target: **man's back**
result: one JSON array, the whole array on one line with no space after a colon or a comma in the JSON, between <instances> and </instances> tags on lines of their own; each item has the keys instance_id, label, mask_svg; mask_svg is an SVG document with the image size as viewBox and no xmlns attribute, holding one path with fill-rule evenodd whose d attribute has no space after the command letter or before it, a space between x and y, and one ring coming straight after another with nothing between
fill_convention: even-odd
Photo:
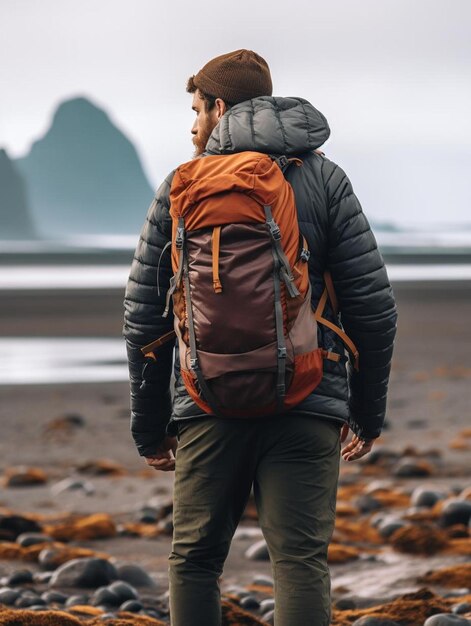
<instances>
[{"instance_id":1,"label":"man's back","mask_svg":"<svg viewBox=\"0 0 471 626\"><path fill-rule=\"evenodd\" d=\"M312 292L312 305L315 310L324 287L323 273L328 269L331 273L340 308L342 324L360 352L360 372L343 362L325 361L323 380L319 386L295 411L347 423L356 434L369 440L379 436L385 415L387 387L396 327L396 308L383 260L360 204L344 171L316 150L329 136L330 130L324 116L309 103L301 98L259 97L232 107L224 116L208 141L205 154L230 154L246 150L302 157L303 167L289 167L286 176L294 189L300 227L310 250L309 269ZM126 294L126 316L125 337L137 346L151 341L172 328L172 323L162 318L166 289L171 274L170 253L163 250L171 237L171 222L169 214L169 194L173 172L159 189L151 206L133 264ZM169 420L170 406L167 389L161 389L162 382L170 379L170 360L168 347L161 350L160 359L146 372L154 381L134 390L133 433L141 453L153 446ZM167 432L171 433L176 420L205 415L190 399L179 374L177 353L176 384L171 420ZM319 325L319 345L342 355L344 347L341 339L329 328ZM157 403L159 393L161 397L160 429L153 422L151 432L147 432L145 410L150 394ZM131 355L133 378L141 384L142 355L136 350ZM329 304L326 311L327 319L339 323ZM157 291L157 267L160 295Z\"/></svg>"},{"instance_id":2,"label":"man's back","mask_svg":"<svg viewBox=\"0 0 471 626\"><path fill-rule=\"evenodd\" d=\"M132 433L140 454L157 470L175 471L172 550L169 560L171 626L221 626L219 580L234 532L252 491L273 567L275 596L275 623L279 626L329 626L331 619L329 570L327 564L327 550L334 528L341 445L349 428L355 433L342 452L346 460L355 460L367 453L382 430L397 314L392 291L377 243L344 171L317 150L331 134L325 117L308 102L300 98L273 98L270 72L265 61L253 51L239 50L214 58L187 82L197 116L192 131L198 156L225 155L251 150L271 155L296 156L302 160L302 167L290 167L285 174L294 191L299 227L308 244L312 310L316 309L324 289L324 273L329 270L334 290L324 312L325 325L318 324L318 345L341 356L337 362L325 360L322 381L306 399L289 411L248 419L220 417L203 412L192 400L182 382L176 345L174 397L169 390L174 345L170 341L159 348L157 360L146 362L140 348L172 330L172 316L162 317L172 272L169 249L172 238L169 195L173 173L168 176L152 201L135 255L126 291L124 333L127 344L131 384ZM338 310L345 330L359 350L359 370L345 357L343 341L332 329L339 325ZM186 283L187 303L191 306L191 288Z\"/></svg>"}]
</instances>

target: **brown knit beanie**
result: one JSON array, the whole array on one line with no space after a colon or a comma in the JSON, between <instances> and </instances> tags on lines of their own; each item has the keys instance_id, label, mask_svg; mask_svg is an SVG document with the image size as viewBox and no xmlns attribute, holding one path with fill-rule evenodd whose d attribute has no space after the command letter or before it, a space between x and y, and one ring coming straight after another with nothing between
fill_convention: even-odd
<instances>
[{"instance_id":1,"label":"brown knit beanie","mask_svg":"<svg viewBox=\"0 0 471 626\"><path fill-rule=\"evenodd\" d=\"M252 50L240 49L217 57L209 61L193 78L193 84L203 92L209 95L233 104L259 96L272 96L272 82L269 67L265 60Z\"/></svg>"}]
</instances>

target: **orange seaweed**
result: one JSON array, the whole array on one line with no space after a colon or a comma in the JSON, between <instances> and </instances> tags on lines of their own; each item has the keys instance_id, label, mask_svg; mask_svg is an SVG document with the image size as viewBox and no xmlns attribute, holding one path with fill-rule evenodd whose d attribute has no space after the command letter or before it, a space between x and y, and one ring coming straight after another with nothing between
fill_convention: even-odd
<instances>
[{"instance_id":1,"label":"orange seaweed","mask_svg":"<svg viewBox=\"0 0 471 626\"><path fill-rule=\"evenodd\" d=\"M421 582L447 587L457 587L461 588L466 587L471 587L471 563L466 563L462 564L458 563L454 565L442 568L438 570L428 572L418 580Z\"/></svg>"},{"instance_id":2,"label":"orange seaweed","mask_svg":"<svg viewBox=\"0 0 471 626\"><path fill-rule=\"evenodd\" d=\"M376 617L380 619L395 621L407 626L416 626L423 623L429 616L449 610L450 604L444 599L434 594L428 588L422 588L416 592L403 595L388 603L367 608L341 611L336 609L333 610L332 622L331 626L349 626L357 619L364 616Z\"/></svg>"},{"instance_id":3,"label":"orange seaweed","mask_svg":"<svg viewBox=\"0 0 471 626\"><path fill-rule=\"evenodd\" d=\"M442 550L448 545L449 541L447 535L444 531L437 529L431 525L411 525L400 528L393 532L390 538L390 542L395 550L406 553L415 554L432 555Z\"/></svg>"},{"instance_id":4,"label":"orange seaweed","mask_svg":"<svg viewBox=\"0 0 471 626\"><path fill-rule=\"evenodd\" d=\"M66 522L52 527L48 527L47 532L54 538L62 541L75 540L85 540L114 537L117 533L117 529L115 524L110 515L103 513L96 513L88 516L81 517L70 522Z\"/></svg>"}]
</instances>

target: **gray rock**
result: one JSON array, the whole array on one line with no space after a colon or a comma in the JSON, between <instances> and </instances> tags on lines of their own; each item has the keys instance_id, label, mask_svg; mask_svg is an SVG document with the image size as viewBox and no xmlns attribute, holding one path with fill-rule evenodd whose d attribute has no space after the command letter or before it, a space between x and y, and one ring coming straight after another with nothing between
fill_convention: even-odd
<instances>
[{"instance_id":1,"label":"gray rock","mask_svg":"<svg viewBox=\"0 0 471 626\"><path fill-rule=\"evenodd\" d=\"M264 614L263 615L263 621L267 623L268 625L273 626L274 624L274 620L275 614L274 610L271 610Z\"/></svg>"},{"instance_id":2,"label":"gray rock","mask_svg":"<svg viewBox=\"0 0 471 626\"><path fill-rule=\"evenodd\" d=\"M471 612L471 602L462 602L455 605L453 605L451 609L454 614L460 614L464 613Z\"/></svg>"},{"instance_id":3,"label":"gray rock","mask_svg":"<svg viewBox=\"0 0 471 626\"><path fill-rule=\"evenodd\" d=\"M263 539L253 544L246 550L245 555L247 559L254 560L262 560L264 561L269 560L269 556L268 549L265 539Z\"/></svg>"},{"instance_id":4,"label":"gray rock","mask_svg":"<svg viewBox=\"0 0 471 626\"><path fill-rule=\"evenodd\" d=\"M239 599L239 600L252 594L248 590L241 586L235 585L230 585L230 586L226 588L225 592Z\"/></svg>"},{"instance_id":5,"label":"gray rock","mask_svg":"<svg viewBox=\"0 0 471 626\"><path fill-rule=\"evenodd\" d=\"M425 507L430 508L434 506L438 501L446 498L447 496L444 492L420 486L415 488L411 495L411 505L418 507Z\"/></svg>"},{"instance_id":6,"label":"gray rock","mask_svg":"<svg viewBox=\"0 0 471 626\"><path fill-rule=\"evenodd\" d=\"M34 580L34 582L46 584L49 583L52 576L53 571L47 571L45 572L34 572L33 576Z\"/></svg>"},{"instance_id":7,"label":"gray rock","mask_svg":"<svg viewBox=\"0 0 471 626\"><path fill-rule=\"evenodd\" d=\"M401 626L395 621L369 616L364 616L356 620L352 624L352 626Z\"/></svg>"},{"instance_id":8,"label":"gray rock","mask_svg":"<svg viewBox=\"0 0 471 626\"><path fill-rule=\"evenodd\" d=\"M2 588L0 591L0 603L9 606L13 606L16 600L21 596L20 592L14 589L6 588Z\"/></svg>"},{"instance_id":9,"label":"gray rock","mask_svg":"<svg viewBox=\"0 0 471 626\"><path fill-rule=\"evenodd\" d=\"M469 626L471 621L458 615L450 613L441 613L432 616L426 619L423 626Z\"/></svg>"},{"instance_id":10,"label":"gray rock","mask_svg":"<svg viewBox=\"0 0 471 626\"><path fill-rule=\"evenodd\" d=\"M128 563L116 567L118 579L126 582L135 587L149 587L154 588L157 586L155 581L150 576L143 568L136 564Z\"/></svg>"},{"instance_id":11,"label":"gray rock","mask_svg":"<svg viewBox=\"0 0 471 626\"><path fill-rule=\"evenodd\" d=\"M262 575L260 574L253 577L252 582L255 585L268 586L272 587L274 586L274 582L272 577L266 575Z\"/></svg>"},{"instance_id":12,"label":"gray rock","mask_svg":"<svg viewBox=\"0 0 471 626\"><path fill-rule=\"evenodd\" d=\"M356 604L354 600L350 598L340 598L340 599L336 601L335 606L336 609L341 610L351 610L356 608Z\"/></svg>"},{"instance_id":13,"label":"gray rock","mask_svg":"<svg viewBox=\"0 0 471 626\"><path fill-rule=\"evenodd\" d=\"M19 515L6 515L0 514L0 540L15 541L19 535L25 532L41 532L41 528L37 522L23 517Z\"/></svg>"},{"instance_id":14,"label":"gray rock","mask_svg":"<svg viewBox=\"0 0 471 626\"><path fill-rule=\"evenodd\" d=\"M116 594L122 603L128 600L136 600L140 597L137 591L132 585L124 581L118 580L109 585L108 587L112 592Z\"/></svg>"},{"instance_id":15,"label":"gray rock","mask_svg":"<svg viewBox=\"0 0 471 626\"><path fill-rule=\"evenodd\" d=\"M40 597L48 604L53 603L63 604L67 601L68 597L67 595L59 591L54 590L50 590L42 593Z\"/></svg>"},{"instance_id":16,"label":"gray rock","mask_svg":"<svg viewBox=\"0 0 471 626\"><path fill-rule=\"evenodd\" d=\"M72 559L60 566L54 573L49 584L53 587L90 587L94 588L108 584L118 578L118 573L115 567L107 560L93 557Z\"/></svg>"},{"instance_id":17,"label":"gray rock","mask_svg":"<svg viewBox=\"0 0 471 626\"><path fill-rule=\"evenodd\" d=\"M26 569L18 570L12 573L7 579L7 585L18 585L33 582L33 573Z\"/></svg>"},{"instance_id":18,"label":"gray rock","mask_svg":"<svg viewBox=\"0 0 471 626\"><path fill-rule=\"evenodd\" d=\"M131 599L126 601L120 606L120 610L125 611L127 611L137 613L142 610L143 606L143 605L140 601L133 599Z\"/></svg>"},{"instance_id":19,"label":"gray rock","mask_svg":"<svg viewBox=\"0 0 471 626\"><path fill-rule=\"evenodd\" d=\"M91 603L95 606L100 606L100 605L116 607L120 605L122 601L118 595L107 586L102 586L95 590L93 594L91 599Z\"/></svg>"},{"instance_id":20,"label":"gray rock","mask_svg":"<svg viewBox=\"0 0 471 626\"><path fill-rule=\"evenodd\" d=\"M366 494L362 494L354 499L353 504L358 508L361 513L367 513L375 511L382 508L383 505L372 495Z\"/></svg>"},{"instance_id":21,"label":"gray rock","mask_svg":"<svg viewBox=\"0 0 471 626\"><path fill-rule=\"evenodd\" d=\"M430 472L427 468L423 466L421 462L417 460L404 458L397 463L392 472L394 476L401 477L422 477L429 476Z\"/></svg>"},{"instance_id":22,"label":"gray rock","mask_svg":"<svg viewBox=\"0 0 471 626\"><path fill-rule=\"evenodd\" d=\"M260 614L264 615L268 612L274 610L275 606L275 600L272 598L266 598L260 602Z\"/></svg>"},{"instance_id":23,"label":"gray rock","mask_svg":"<svg viewBox=\"0 0 471 626\"><path fill-rule=\"evenodd\" d=\"M386 517L379 525L377 528L381 536L385 538L389 538L395 531L409 524L404 520L398 518L392 517Z\"/></svg>"},{"instance_id":24,"label":"gray rock","mask_svg":"<svg viewBox=\"0 0 471 626\"><path fill-rule=\"evenodd\" d=\"M22 546L26 547L40 543L49 542L55 541L52 537L41 533L22 533L17 537L16 542Z\"/></svg>"},{"instance_id":25,"label":"gray rock","mask_svg":"<svg viewBox=\"0 0 471 626\"><path fill-rule=\"evenodd\" d=\"M35 605L46 605L46 603L41 597L34 593L27 594L23 593L15 602L15 607L22 608L26 608Z\"/></svg>"},{"instance_id":26,"label":"gray rock","mask_svg":"<svg viewBox=\"0 0 471 626\"><path fill-rule=\"evenodd\" d=\"M246 596L240 600L240 606L245 609L250 611L252 610L256 610L260 607L260 603L255 596L254 596L250 594Z\"/></svg>"},{"instance_id":27,"label":"gray rock","mask_svg":"<svg viewBox=\"0 0 471 626\"><path fill-rule=\"evenodd\" d=\"M150 524L155 523L159 520L158 510L152 507L144 506L138 512L136 516L136 520L141 523L146 523Z\"/></svg>"},{"instance_id":28,"label":"gray rock","mask_svg":"<svg viewBox=\"0 0 471 626\"><path fill-rule=\"evenodd\" d=\"M80 595L76 594L69 597L65 602L65 607L69 607L77 605L87 605L89 601L89 597L86 595Z\"/></svg>"},{"instance_id":29,"label":"gray rock","mask_svg":"<svg viewBox=\"0 0 471 626\"><path fill-rule=\"evenodd\" d=\"M451 499L444 503L439 520L439 525L446 527L456 524L461 524L468 525L471 518L471 501L456 499Z\"/></svg>"},{"instance_id":30,"label":"gray rock","mask_svg":"<svg viewBox=\"0 0 471 626\"><path fill-rule=\"evenodd\" d=\"M74 491L81 490L87 495L92 495L96 492L94 485L89 481L84 480L77 478L69 477L58 482L51 486L51 490L52 494L56 496L61 494L67 491Z\"/></svg>"}]
</instances>

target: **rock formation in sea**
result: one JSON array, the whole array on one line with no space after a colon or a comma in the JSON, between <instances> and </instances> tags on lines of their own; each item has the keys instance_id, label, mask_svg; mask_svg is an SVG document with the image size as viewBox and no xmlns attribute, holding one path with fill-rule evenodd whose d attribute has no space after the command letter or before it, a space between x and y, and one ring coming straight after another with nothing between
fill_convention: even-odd
<instances>
[{"instance_id":1,"label":"rock formation in sea","mask_svg":"<svg viewBox=\"0 0 471 626\"><path fill-rule=\"evenodd\" d=\"M23 178L14 163L9 157L5 149L0 148L0 239L9 239L26 240L36 238L36 230L33 221L28 201L28 196L27 187Z\"/></svg>"},{"instance_id":2,"label":"rock formation in sea","mask_svg":"<svg viewBox=\"0 0 471 626\"><path fill-rule=\"evenodd\" d=\"M47 238L85 234L133 234L139 232L145 218L146 211L153 198L153 191L144 173L136 148L120 129L115 125L106 112L84 97L77 97L61 103L54 113L51 124L44 136L34 142L28 154L15 162L27 183L32 210L42 236Z\"/></svg>"}]
</instances>

